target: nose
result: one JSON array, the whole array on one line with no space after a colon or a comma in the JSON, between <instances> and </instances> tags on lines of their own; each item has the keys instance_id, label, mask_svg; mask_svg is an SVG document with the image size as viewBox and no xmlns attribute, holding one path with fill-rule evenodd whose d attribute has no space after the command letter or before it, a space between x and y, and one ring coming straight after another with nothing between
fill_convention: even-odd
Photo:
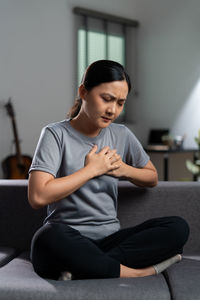
<instances>
[{"instance_id":1,"label":"nose","mask_svg":"<svg viewBox=\"0 0 200 300\"><path fill-rule=\"evenodd\" d=\"M107 113L111 115L115 114L116 110L116 103L114 102L110 102L107 108Z\"/></svg>"}]
</instances>

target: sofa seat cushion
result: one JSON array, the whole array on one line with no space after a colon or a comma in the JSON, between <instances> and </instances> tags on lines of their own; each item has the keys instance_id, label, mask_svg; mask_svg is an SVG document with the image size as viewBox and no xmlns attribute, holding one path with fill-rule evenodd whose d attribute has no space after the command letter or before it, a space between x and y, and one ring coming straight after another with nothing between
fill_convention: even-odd
<instances>
[{"instance_id":1,"label":"sofa seat cushion","mask_svg":"<svg viewBox=\"0 0 200 300\"><path fill-rule=\"evenodd\" d=\"M166 279L169 285L172 295L172 299L179 300L200 300L200 261L195 260L191 259L187 259L183 258L181 262L177 264L173 265L165 271L165 273Z\"/></svg>"},{"instance_id":2,"label":"sofa seat cushion","mask_svg":"<svg viewBox=\"0 0 200 300\"><path fill-rule=\"evenodd\" d=\"M0 283L1 299L17 300L34 299L43 299L54 300L58 299L67 300L69 299L74 300L100 300L104 299L109 300L127 299L152 300L158 299L167 300L171 299L168 286L163 275L140 278L124 278L89 280L78 280L60 281L41 279L33 270L32 265L27 255L21 255L16 258L0 269Z\"/></svg>"},{"instance_id":3,"label":"sofa seat cushion","mask_svg":"<svg viewBox=\"0 0 200 300\"><path fill-rule=\"evenodd\" d=\"M200 261L200 254L190 254L188 255L183 255L183 258L188 259L196 260Z\"/></svg>"},{"instance_id":4,"label":"sofa seat cushion","mask_svg":"<svg viewBox=\"0 0 200 300\"><path fill-rule=\"evenodd\" d=\"M0 247L0 267L4 266L6 264L16 256L16 254L17 254L15 249L7 247Z\"/></svg>"},{"instance_id":5,"label":"sofa seat cushion","mask_svg":"<svg viewBox=\"0 0 200 300\"><path fill-rule=\"evenodd\" d=\"M41 278L34 272L32 265L29 259L27 254L22 254L11 261L0 269L0 299L18 300L33 299L46 299L50 300L57 299L56 296L57 292L55 287L50 283L48 281Z\"/></svg>"}]
</instances>

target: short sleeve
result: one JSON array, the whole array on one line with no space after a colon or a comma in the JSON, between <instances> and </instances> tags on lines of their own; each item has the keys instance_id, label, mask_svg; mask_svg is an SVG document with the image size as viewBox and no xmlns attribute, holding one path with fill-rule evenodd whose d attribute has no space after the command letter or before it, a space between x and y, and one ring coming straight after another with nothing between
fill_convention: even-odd
<instances>
[{"instance_id":1,"label":"short sleeve","mask_svg":"<svg viewBox=\"0 0 200 300\"><path fill-rule=\"evenodd\" d=\"M29 173L34 170L43 171L52 174L55 178L57 174L58 173L61 161L61 145L59 137L57 133L51 128L45 127L42 131L38 142L29 172Z\"/></svg>"},{"instance_id":2,"label":"short sleeve","mask_svg":"<svg viewBox=\"0 0 200 300\"><path fill-rule=\"evenodd\" d=\"M143 148L141 144L134 134L127 128L126 129L126 141L124 158L126 163L129 165L134 166L132 167L142 168L148 163L149 159L149 157Z\"/></svg>"}]
</instances>

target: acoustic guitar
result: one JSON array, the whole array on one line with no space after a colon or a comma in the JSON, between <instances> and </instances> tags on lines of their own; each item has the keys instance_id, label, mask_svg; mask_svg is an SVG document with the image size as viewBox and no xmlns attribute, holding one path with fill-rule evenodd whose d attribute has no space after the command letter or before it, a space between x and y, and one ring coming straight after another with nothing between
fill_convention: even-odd
<instances>
[{"instance_id":1,"label":"acoustic guitar","mask_svg":"<svg viewBox=\"0 0 200 300\"><path fill-rule=\"evenodd\" d=\"M17 129L14 110L11 102L11 98L9 98L8 102L5 106L10 117L12 122L12 126L14 137L14 141L16 149L16 153L15 155L11 155L4 159L2 163L2 167L5 179L27 179L28 177L28 171L32 161L31 157L27 155L22 155L21 152L20 146Z\"/></svg>"}]
</instances>

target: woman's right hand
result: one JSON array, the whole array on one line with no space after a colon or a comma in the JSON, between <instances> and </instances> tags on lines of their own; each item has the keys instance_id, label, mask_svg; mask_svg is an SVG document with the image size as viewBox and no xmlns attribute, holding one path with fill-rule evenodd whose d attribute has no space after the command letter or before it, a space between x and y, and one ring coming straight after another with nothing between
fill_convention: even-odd
<instances>
[{"instance_id":1,"label":"woman's right hand","mask_svg":"<svg viewBox=\"0 0 200 300\"><path fill-rule=\"evenodd\" d=\"M94 175L95 176L93 177L102 175L110 171L118 169L120 166L118 163L119 159L120 161L120 156L117 154L115 149L111 150L108 146L105 146L102 150L97 153L97 149L98 149L97 145L94 145L94 146L86 156L85 159L85 166L90 167Z\"/></svg>"}]
</instances>

